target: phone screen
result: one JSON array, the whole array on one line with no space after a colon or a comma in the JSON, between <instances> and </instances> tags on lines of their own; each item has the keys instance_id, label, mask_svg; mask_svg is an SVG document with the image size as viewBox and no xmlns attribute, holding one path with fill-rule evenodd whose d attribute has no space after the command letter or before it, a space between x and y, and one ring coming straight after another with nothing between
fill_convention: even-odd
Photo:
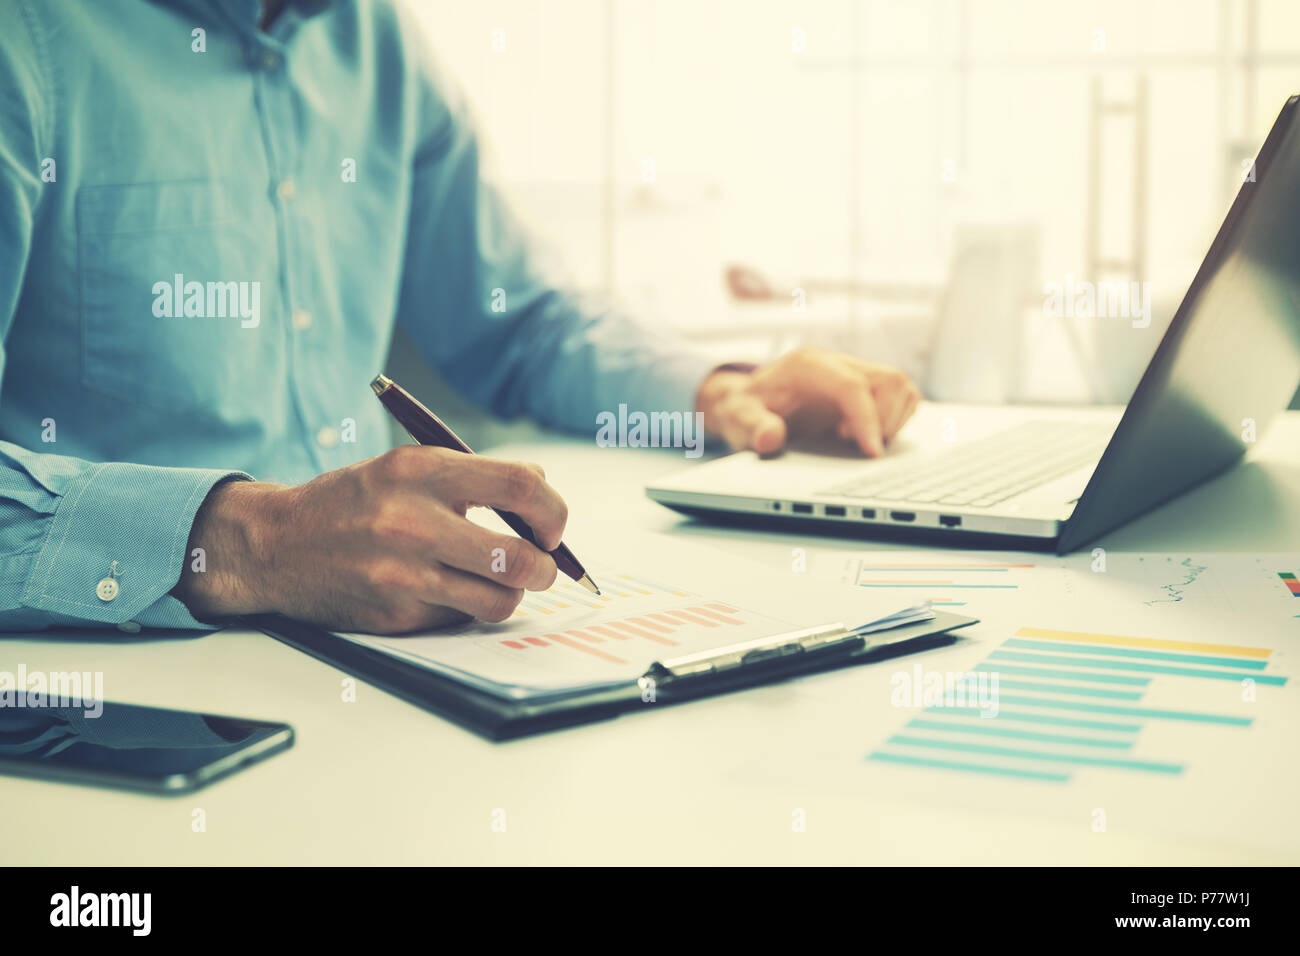
<instances>
[{"instance_id":1,"label":"phone screen","mask_svg":"<svg viewBox=\"0 0 1300 956\"><path fill-rule=\"evenodd\" d=\"M49 707L41 695L10 690L0 696L0 772L165 791L188 791L235 769L292 745L293 730L286 724L101 701L86 700L73 707Z\"/></svg>"}]
</instances>

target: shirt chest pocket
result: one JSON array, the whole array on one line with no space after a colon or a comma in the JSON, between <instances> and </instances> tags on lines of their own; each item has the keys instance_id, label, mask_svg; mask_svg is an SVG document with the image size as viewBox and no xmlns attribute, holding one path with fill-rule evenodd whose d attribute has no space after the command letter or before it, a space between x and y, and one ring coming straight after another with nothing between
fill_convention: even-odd
<instances>
[{"instance_id":1,"label":"shirt chest pocket","mask_svg":"<svg viewBox=\"0 0 1300 956\"><path fill-rule=\"evenodd\" d=\"M189 415L194 422L210 416L232 424L257 417L264 399L256 383L283 379L286 355L275 279L277 258L275 221L269 203L254 190L229 181L185 181L81 188L77 198L78 277L81 308L81 369L83 386L121 400Z\"/></svg>"}]
</instances>

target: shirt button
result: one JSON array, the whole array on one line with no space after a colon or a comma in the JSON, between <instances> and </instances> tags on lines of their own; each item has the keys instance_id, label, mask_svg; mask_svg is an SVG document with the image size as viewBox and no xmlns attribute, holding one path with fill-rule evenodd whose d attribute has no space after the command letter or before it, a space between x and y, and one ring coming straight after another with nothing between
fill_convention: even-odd
<instances>
[{"instance_id":1,"label":"shirt button","mask_svg":"<svg viewBox=\"0 0 1300 956\"><path fill-rule=\"evenodd\" d=\"M276 193L283 200L292 200L295 194L295 185L292 179L287 178L281 181L277 186Z\"/></svg>"},{"instance_id":2,"label":"shirt button","mask_svg":"<svg viewBox=\"0 0 1300 956\"><path fill-rule=\"evenodd\" d=\"M115 599L119 592L119 587L115 579L111 577L106 577L97 583L96 593L100 600L105 602L109 602Z\"/></svg>"},{"instance_id":3,"label":"shirt button","mask_svg":"<svg viewBox=\"0 0 1300 956\"><path fill-rule=\"evenodd\" d=\"M299 308L295 310L292 316L292 323L294 328L298 330L305 330L309 328L312 322L311 314L307 310Z\"/></svg>"},{"instance_id":4,"label":"shirt button","mask_svg":"<svg viewBox=\"0 0 1300 956\"><path fill-rule=\"evenodd\" d=\"M279 68L282 61L280 55L270 50L262 51L259 59L259 63L262 68L267 71L273 71Z\"/></svg>"},{"instance_id":5,"label":"shirt button","mask_svg":"<svg viewBox=\"0 0 1300 956\"><path fill-rule=\"evenodd\" d=\"M117 629L122 632L135 634L141 632L141 627L137 622L131 621L125 621L116 625Z\"/></svg>"},{"instance_id":6,"label":"shirt button","mask_svg":"<svg viewBox=\"0 0 1300 956\"><path fill-rule=\"evenodd\" d=\"M332 448L336 446L340 439L340 434L338 429L330 426L325 426L318 431L316 438L319 445L325 448Z\"/></svg>"}]
</instances>

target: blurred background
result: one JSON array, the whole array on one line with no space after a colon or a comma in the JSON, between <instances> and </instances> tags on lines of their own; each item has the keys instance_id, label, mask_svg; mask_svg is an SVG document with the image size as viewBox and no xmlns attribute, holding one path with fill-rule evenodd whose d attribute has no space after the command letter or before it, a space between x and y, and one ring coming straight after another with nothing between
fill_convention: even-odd
<instances>
[{"instance_id":1,"label":"blurred background","mask_svg":"<svg viewBox=\"0 0 1300 956\"><path fill-rule=\"evenodd\" d=\"M764 360L803 342L839 348L904 367L933 399L980 402L1122 402L1127 400L1286 96L1300 91L1300 4L1291 0L564 0L406 0L442 63L472 103L495 179L580 286L607 294L728 359ZM401 338L391 368L451 411L473 445L519 437L520 427L492 425L437 387ZM1110 314L1064 314L1048 302L1053 287L1070 293L1087 285L1112 294Z\"/></svg>"}]
</instances>

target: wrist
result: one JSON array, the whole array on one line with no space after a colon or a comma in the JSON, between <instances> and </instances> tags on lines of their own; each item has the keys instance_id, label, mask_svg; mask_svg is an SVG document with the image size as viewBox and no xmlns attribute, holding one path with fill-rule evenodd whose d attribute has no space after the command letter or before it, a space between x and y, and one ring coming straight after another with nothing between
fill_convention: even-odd
<instances>
[{"instance_id":1,"label":"wrist","mask_svg":"<svg viewBox=\"0 0 1300 956\"><path fill-rule=\"evenodd\" d=\"M188 538L180 579L172 592L197 619L211 621L241 615L275 611L268 582L271 563L267 558L274 550L272 538L280 522L275 518L285 487L267 483L232 480L214 486L198 510Z\"/></svg>"},{"instance_id":2,"label":"wrist","mask_svg":"<svg viewBox=\"0 0 1300 956\"><path fill-rule=\"evenodd\" d=\"M754 366L740 363L730 363L716 368L707 375L697 391L696 410L704 413L704 421L706 430L717 433L715 426L717 409L724 400L737 391L748 386L751 379Z\"/></svg>"}]
</instances>

